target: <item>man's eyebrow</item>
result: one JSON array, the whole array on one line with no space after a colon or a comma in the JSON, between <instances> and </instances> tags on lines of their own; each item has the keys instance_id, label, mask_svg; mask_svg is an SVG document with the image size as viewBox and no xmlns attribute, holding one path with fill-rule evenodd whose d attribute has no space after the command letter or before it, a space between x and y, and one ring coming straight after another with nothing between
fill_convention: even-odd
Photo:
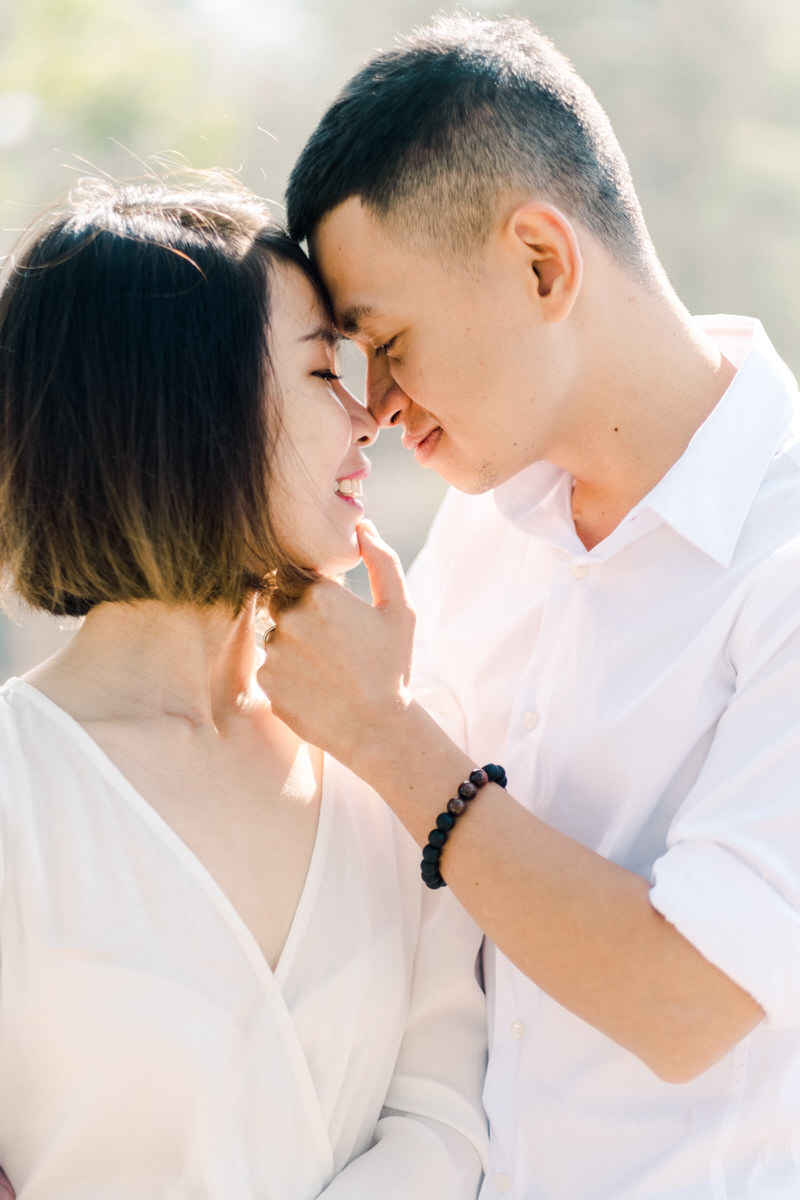
<instances>
[{"instance_id":1,"label":"man's eyebrow","mask_svg":"<svg viewBox=\"0 0 800 1200\"><path fill-rule=\"evenodd\" d=\"M322 325L301 336L298 340L302 342L321 341L327 345L335 348L341 340L340 336L337 333L332 327L326 325Z\"/></svg>"},{"instance_id":2,"label":"man's eyebrow","mask_svg":"<svg viewBox=\"0 0 800 1200\"><path fill-rule=\"evenodd\" d=\"M344 335L349 336L360 332L364 320L374 317L376 310L369 305L353 305L344 310L337 322L338 327Z\"/></svg>"}]
</instances>

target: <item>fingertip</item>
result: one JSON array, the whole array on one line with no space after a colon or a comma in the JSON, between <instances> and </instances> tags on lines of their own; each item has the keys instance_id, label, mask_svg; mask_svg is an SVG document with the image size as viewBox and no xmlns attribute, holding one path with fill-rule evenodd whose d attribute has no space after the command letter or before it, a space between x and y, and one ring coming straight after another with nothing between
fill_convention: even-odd
<instances>
[{"instance_id":1,"label":"fingertip","mask_svg":"<svg viewBox=\"0 0 800 1200\"><path fill-rule=\"evenodd\" d=\"M379 535L377 529L372 521L365 518L360 521L356 527L359 538L363 535L365 535L374 541L378 539Z\"/></svg>"},{"instance_id":2,"label":"fingertip","mask_svg":"<svg viewBox=\"0 0 800 1200\"><path fill-rule=\"evenodd\" d=\"M359 548L363 559L365 550L368 554L372 551L379 551L381 547L385 545L378 532L374 524L370 521L364 520L357 525L357 533Z\"/></svg>"}]
</instances>

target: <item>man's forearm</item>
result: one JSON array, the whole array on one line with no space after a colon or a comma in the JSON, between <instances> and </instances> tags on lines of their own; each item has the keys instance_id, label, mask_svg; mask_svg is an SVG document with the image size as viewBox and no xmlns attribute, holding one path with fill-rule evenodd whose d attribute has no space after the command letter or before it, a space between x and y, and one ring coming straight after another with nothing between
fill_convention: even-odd
<instances>
[{"instance_id":1,"label":"man's forearm","mask_svg":"<svg viewBox=\"0 0 800 1200\"><path fill-rule=\"evenodd\" d=\"M650 905L649 881L607 860L539 820L513 798L514 780L509 779L509 794L495 784L483 787L443 849L440 869L450 887L486 934L515 965L562 1005L637 1055L660 1077L674 1082L690 1079L712 1065L759 1023L764 1012L752 997L711 964ZM458 749L420 706L413 704L398 708L354 750L350 766L382 795L417 842L424 845L448 799L475 764Z\"/></svg>"}]
</instances>

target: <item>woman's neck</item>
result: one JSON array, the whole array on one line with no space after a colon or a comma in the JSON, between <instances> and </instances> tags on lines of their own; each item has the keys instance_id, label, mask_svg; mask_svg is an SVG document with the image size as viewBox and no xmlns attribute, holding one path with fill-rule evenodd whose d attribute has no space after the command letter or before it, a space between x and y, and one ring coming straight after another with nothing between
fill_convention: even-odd
<instances>
[{"instance_id":1,"label":"woman's neck","mask_svg":"<svg viewBox=\"0 0 800 1200\"><path fill-rule=\"evenodd\" d=\"M183 718L196 727L219 730L268 704L253 678L259 659L255 633L255 604L252 600L237 618L220 606L167 605L156 601L100 605L89 613L73 638L58 652L24 677L79 720L131 719L167 716Z\"/></svg>"}]
</instances>

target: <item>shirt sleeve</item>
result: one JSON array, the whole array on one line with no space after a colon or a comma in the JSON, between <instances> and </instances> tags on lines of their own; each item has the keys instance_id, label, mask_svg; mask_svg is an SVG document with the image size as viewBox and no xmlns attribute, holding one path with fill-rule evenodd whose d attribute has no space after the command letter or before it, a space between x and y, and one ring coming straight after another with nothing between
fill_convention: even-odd
<instances>
[{"instance_id":1,"label":"shirt sleeve","mask_svg":"<svg viewBox=\"0 0 800 1200\"><path fill-rule=\"evenodd\" d=\"M481 939L480 931L449 892L425 890L406 1027L393 1076L371 1148L348 1164L322 1193L320 1200L465 1200L476 1197L488 1151L486 1124L480 1100L486 1060L486 1027L484 997L477 981L475 966Z\"/></svg>"},{"instance_id":2,"label":"shirt sleeve","mask_svg":"<svg viewBox=\"0 0 800 1200\"><path fill-rule=\"evenodd\" d=\"M666 853L654 865L651 898L654 907L710 961L759 1001L774 1026L800 1026L800 687L800 553L795 545L777 557L756 590L746 599L729 644L729 654L736 671L736 689L720 721L701 774L670 828Z\"/></svg>"}]
</instances>

